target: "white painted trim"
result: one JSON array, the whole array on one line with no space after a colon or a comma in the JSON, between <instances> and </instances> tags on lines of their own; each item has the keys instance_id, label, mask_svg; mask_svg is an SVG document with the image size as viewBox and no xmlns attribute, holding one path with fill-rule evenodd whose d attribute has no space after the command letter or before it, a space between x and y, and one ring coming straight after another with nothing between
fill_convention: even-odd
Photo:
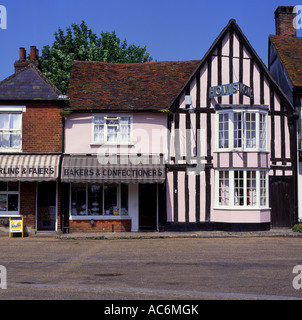
<instances>
[{"instance_id":1,"label":"white painted trim","mask_svg":"<svg viewBox=\"0 0 302 320\"><path fill-rule=\"evenodd\" d=\"M0 106L0 113L3 112L26 112L26 106Z\"/></svg>"}]
</instances>

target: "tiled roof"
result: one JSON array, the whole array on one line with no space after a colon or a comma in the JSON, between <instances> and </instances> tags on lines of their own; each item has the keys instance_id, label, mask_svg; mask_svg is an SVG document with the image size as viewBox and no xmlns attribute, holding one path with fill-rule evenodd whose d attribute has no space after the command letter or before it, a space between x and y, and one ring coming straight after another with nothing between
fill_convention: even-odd
<instances>
[{"instance_id":1,"label":"tiled roof","mask_svg":"<svg viewBox=\"0 0 302 320\"><path fill-rule=\"evenodd\" d=\"M279 56L287 72L290 79L294 86L302 86L302 38L298 37L286 37L280 36L270 35L270 39L272 43L276 49Z\"/></svg>"},{"instance_id":2,"label":"tiled roof","mask_svg":"<svg viewBox=\"0 0 302 320\"><path fill-rule=\"evenodd\" d=\"M167 108L173 99L179 92L187 79L191 75L198 65L200 61L160 62L119 64L100 62L74 61L67 94L70 98L70 109L77 110L111 110L116 111L121 110L150 111L163 109Z\"/></svg>"},{"instance_id":3,"label":"tiled roof","mask_svg":"<svg viewBox=\"0 0 302 320\"><path fill-rule=\"evenodd\" d=\"M37 99L46 100L57 100L61 94L61 93L42 73L37 67L31 64L26 67L0 82L0 100L39 100Z\"/></svg>"}]
</instances>

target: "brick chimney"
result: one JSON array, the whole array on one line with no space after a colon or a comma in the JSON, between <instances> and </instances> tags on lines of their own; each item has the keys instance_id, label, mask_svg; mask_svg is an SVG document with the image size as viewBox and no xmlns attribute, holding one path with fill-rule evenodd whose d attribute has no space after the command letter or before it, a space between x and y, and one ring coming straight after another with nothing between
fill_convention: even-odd
<instances>
[{"instance_id":1,"label":"brick chimney","mask_svg":"<svg viewBox=\"0 0 302 320\"><path fill-rule=\"evenodd\" d=\"M293 24L296 14L293 6L280 6L276 9L275 14L276 35L288 37L296 37L297 35L297 31Z\"/></svg>"},{"instance_id":2,"label":"brick chimney","mask_svg":"<svg viewBox=\"0 0 302 320\"><path fill-rule=\"evenodd\" d=\"M14 65L15 69L15 72L17 72L28 66L31 63L35 65L36 67L40 69L39 54L38 49L37 51L36 46L31 46L30 49L30 56L28 61L26 55L26 51L22 46L19 50L19 60L15 61Z\"/></svg>"}]
</instances>

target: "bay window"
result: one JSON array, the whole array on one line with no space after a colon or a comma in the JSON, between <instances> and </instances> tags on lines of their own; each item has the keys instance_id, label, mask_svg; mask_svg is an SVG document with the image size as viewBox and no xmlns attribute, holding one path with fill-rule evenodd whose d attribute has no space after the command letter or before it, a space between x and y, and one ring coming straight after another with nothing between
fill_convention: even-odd
<instances>
[{"instance_id":1,"label":"bay window","mask_svg":"<svg viewBox=\"0 0 302 320\"><path fill-rule=\"evenodd\" d=\"M93 119L93 143L106 144L127 144L131 143L131 136L132 116L124 115L96 115Z\"/></svg>"},{"instance_id":2,"label":"bay window","mask_svg":"<svg viewBox=\"0 0 302 320\"><path fill-rule=\"evenodd\" d=\"M217 139L217 147L218 151L236 150L247 151L267 151L267 112L261 109L257 110L247 110L242 108L234 109L223 109L218 111L218 126L217 130L218 134Z\"/></svg>"},{"instance_id":3,"label":"bay window","mask_svg":"<svg viewBox=\"0 0 302 320\"><path fill-rule=\"evenodd\" d=\"M216 202L219 207L232 208L263 208L268 206L267 192L268 184L267 180L269 175L266 171L256 170L231 170L227 171L221 170L216 170L216 179L218 180L216 184Z\"/></svg>"}]
</instances>

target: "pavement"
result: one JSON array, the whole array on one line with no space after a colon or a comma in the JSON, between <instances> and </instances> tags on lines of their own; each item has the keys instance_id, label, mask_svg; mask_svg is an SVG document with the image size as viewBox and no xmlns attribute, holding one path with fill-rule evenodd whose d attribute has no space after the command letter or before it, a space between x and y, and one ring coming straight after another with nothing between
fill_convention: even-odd
<instances>
[{"instance_id":1,"label":"pavement","mask_svg":"<svg viewBox=\"0 0 302 320\"><path fill-rule=\"evenodd\" d=\"M104 233L100 232L94 233L66 233L62 234L61 232L39 232L25 236L31 238L54 238L62 240L101 240L130 239L150 239L193 238L232 238L230 237L239 238L262 237L298 237L302 238L302 233L292 231L292 229L272 229L267 231L240 232L218 231L205 231L183 232L133 232L129 233L125 232L120 233L116 232L112 233ZM9 237L8 232L4 232L0 230L0 237ZM21 235L13 235L13 237L18 237Z\"/></svg>"}]
</instances>

